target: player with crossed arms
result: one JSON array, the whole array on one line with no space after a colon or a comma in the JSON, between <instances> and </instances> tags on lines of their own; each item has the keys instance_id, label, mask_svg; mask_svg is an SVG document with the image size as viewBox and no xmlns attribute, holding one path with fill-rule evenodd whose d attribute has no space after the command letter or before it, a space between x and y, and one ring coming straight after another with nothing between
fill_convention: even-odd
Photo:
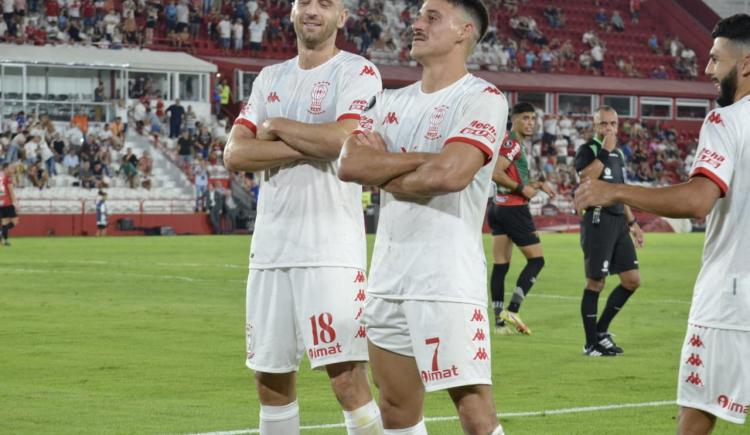
<instances>
[{"instance_id":1,"label":"player with crossed arms","mask_svg":"<svg viewBox=\"0 0 750 435\"><path fill-rule=\"evenodd\" d=\"M299 433L299 410L295 388L296 372L305 353L314 369L326 369L334 392L343 410L348 433L352 435L382 434L379 411L370 393L365 362L368 358L364 326L359 325L365 298L366 245L361 204L361 186L337 179L337 158L344 140L357 125L368 100L382 88L379 73L373 64L359 56L338 50L335 45L336 32L346 22L347 12L341 0L299 0L294 3L291 14L297 36L298 57L263 69L253 84L252 94L231 132L224 158L227 168L232 171L263 171L255 231L250 252L250 272L247 285L247 366L254 370L260 403L260 434L285 435Z\"/></svg>"},{"instance_id":2,"label":"player with crossed arms","mask_svg":"<svg viewBox=\"0 0 750 435\"><path fill-rule=\"evenodd\" d=\"M487 315L486 265L481 231L490 181L500 141L504 137L509 105L497 87L468 73L464 63L488 27L488 12L480 0L425 0L413 25L412 57L422 65L422 80L410 86L379 94L362 117L359 134L350 136L341 152L339 178L367 185L379 185L384 189L368 287L369 296L364 313L373 375L380 391L380 407L386 434L427 434L423 416L424 391L447 390L456 407L465 433L502 435L492 400L489 321Z\"/></svg>"}]
</instances>

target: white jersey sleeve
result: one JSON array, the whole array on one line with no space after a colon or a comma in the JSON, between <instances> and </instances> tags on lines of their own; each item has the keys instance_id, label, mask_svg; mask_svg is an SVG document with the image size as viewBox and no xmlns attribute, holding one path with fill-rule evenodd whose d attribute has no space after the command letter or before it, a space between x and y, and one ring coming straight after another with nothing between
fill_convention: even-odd
<instances>
[{"instance_id":1,"label":"white jersey sleeve","mask_svg":"<svg viewBox=\"0 0 750 435\"><path fill-rule=\"evenodd\" d=\"M469 94L464 98L465 104L462 114L449 133L444 144L459 142L471 145L479 149L485 156L485 164L489 163L498 152L499 144L505 129L505 125L499 125L507 120L508 107L503 94L494 87L488 87L480 93Z\"/></svg>"},{"instance_id":2,"label":"white jersey sleeve","mask_svg":"<svg viewBox=\"0 0 750 435\"><path fill-rule=\"evenodd\" d=\"M248 128L255 134L257 134L257 126L261 123L266 120L267 116L266 111L266 106L263 101L265 93L264 84L264 70L262 70L253 82L251 95L248 100L243 106L239 115L235 120L235 124L242 125Z\"/></svg>"},{"instance_id":3,"label":"white jersey sleeve","mask_svg":"<svg viewBox=\"0 0 750 435\"><path fill-rule=\"evenodd\" d=\"M382 85L380 74L374 64L362 59L362 62L354 63L352 68L349 68L339 81L339 94L336 106L336 120L351 119L359 120L361 115L365 110L372 96L381 91Z\"/></svg>"},{"instance_id":4,"label":"white jersey sleeve","mask_svg":"<svg viewBox=\"0 0 750 435\"><path fill-rule=\"evenodd\" d=\"M721 196L725 197L728 192L735 165L737 148L732 139L741 136L736 132L737 126L729 125L718 111L712 111L707 117L700 131L700 137L695 159L690 173L690 177L704 176L713 181L721 189Z\"/></svg>"}]
</instances>

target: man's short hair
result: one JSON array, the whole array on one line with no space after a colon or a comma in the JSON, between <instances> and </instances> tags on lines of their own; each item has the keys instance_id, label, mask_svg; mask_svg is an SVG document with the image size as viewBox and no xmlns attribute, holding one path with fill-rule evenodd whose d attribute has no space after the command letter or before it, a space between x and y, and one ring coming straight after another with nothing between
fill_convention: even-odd
<instances>
[{"instance_id":1,"label":"man's short hair","mask_svg":"<svg viewBox=\"0 0 750 435\"><path fill-rule=\"evenodd\" d=\"M531 104L527 102L517 102L513 107L511 111L511 116L514 116L522 113L526 113L530 112L535 113L536 111L535 107Z\"/></svg>"},{"instance_id":2,"label":"man's short hair","mask_svg":"<svg viewBox=\"0 0 750 435\"><path fill-rule=\"evenodd\" d=\"M455 6L463 8L468 14L474 23L477 31L477 42L481 41L485 35L489 24L489 13L486 6L482 0L445 0L449 3Z\"/></svg>"},{"instance_id":3,"label":"man's short hair","mask_svg":"<svg viewBox=\"0 0 750 435\"><path fill-rule=\"evenodd\" d=\"M723 37L735 42L750 46L750 15L746 14L737 14L723 19L718 22L714 28L711 35L714 38Z\"/></svg>"},{"instance_id":4,"label":"man's short hair","mask_svg":"<svg viewBox=\"0 0 750 435\"><path fill-rule=\"evenodd\" d=\"M616 110L611 106L607 105L600 105L594 112L594 116L604 112L612 112L616 114L617 114Z\"/></svg>"}]
</instances>

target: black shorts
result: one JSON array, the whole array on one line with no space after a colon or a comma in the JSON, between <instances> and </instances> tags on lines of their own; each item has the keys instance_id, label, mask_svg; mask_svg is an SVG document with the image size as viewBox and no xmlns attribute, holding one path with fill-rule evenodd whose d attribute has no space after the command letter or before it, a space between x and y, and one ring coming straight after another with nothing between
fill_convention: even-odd
<instances>
[{"instance_id":1,"label":"black shorts","mask_svg":"<svg viewBox=\"0 0 750 435\"><path fill-rule=\"evenodd\" d=\"M98 222L97 227L99 229L103 229L107 228L107 225L105 224L99 224Z\"/></svg>"},{"instance_id":2,"label":"black shorts","mask_svg":"<svg viewBox=\"0 0 750 435\"><path fill-rule=\"evenodd\" d=\"M587 212L583 217L581 224L580 241L584 256L585 273L587 278L600 280L610 274L617 274L639 268L634 244L630 235L626 217L622 215L612 215L602 210L599 224L592 224L593 212Z\"/></svg>"},{"instance_id":3,"label":"black shorts","mask_svg":"<svg viewBox=\"0 0 750 435\"><path fill-rule=\"evenodd\" d=\"M493 236L502 235L507 235L515 245L522 247L540 243L529 209L528 205L502 206L493 203L489 208L488 213L488 220Z\"/></svg>"},{"instance_id":4,"label":"black shorts","mask_svg":"<svg viewBox=\"0 0 750 435\"><path fill-rule=\"evenodd\" d=\"M6 218L8 219L17 217L14 204L9 206L0 206L0 218Z\"/></svg>"}]
</instances>

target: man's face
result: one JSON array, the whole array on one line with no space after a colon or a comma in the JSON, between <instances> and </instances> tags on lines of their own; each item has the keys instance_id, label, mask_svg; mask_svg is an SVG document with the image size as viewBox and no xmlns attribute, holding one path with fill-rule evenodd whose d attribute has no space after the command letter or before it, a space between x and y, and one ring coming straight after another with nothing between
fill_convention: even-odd
<instances>
[{"instance_id":1,"label":"man's face","mask_svg":"<svg viewBox=\"0 0 750 435\"><path fill-rule=\"evenodd\" d=\"M705 74L710 78L717 88L719 94L717 100L718 106L724 107L733 104L738 85L738 60L737 56L739 48L733 46L733 44L728 38L719 37L714 40L713 46L710 51L708 64L705 69Z\"/></svg>"},{"instance_id":2,"label":"man's face","mask_svg":"<svg viewBox=\"0 0 750 435\"><path fill-rule=\"evenodd\" d=\"M342 28L346 20L347 13L347 9L343 7L341 0L297 0L294 4L291 11L291 20L298 38L307 47L312 48L317 46L333 37L336 33L338 28Z\"/></svg>"},{"instance_id":3,"label":"man's face","mask_svg":"<svg viewBox=\"0 0 750 435\"><path fill-rule=\"evenodd\" d=\"M598 137L603 137L609 134L617 134L619 122L617 113L613 111L600 111L595 114L594 119L594 128Z\"/></svg>"},{"instance_id":4,"label":"man's face","mask_svg":"<svg viewBox=\"0 0 750 435\"><path fill-rule=\"evenodd\" d=\"M466 26L471 24L463 10L443 0L425 0L412 26L412 42L411 55L415 60L420 61L430 56L445 54L451 51L458 42L461 35L467 31ZM470 37L474 35L463 35Z\"/></svg>"},{"instance_id":5,"label":"man's face","mask_svg":"<svg viewBox=\"0 0 750 435\"><path fill-rule=\"evenodd\" d=\"M524 112L512 116L512 130L521 135L525 137L529 137L533 135L537 117L536 113L532 112Z\"/></svg>"}]
</instances>

